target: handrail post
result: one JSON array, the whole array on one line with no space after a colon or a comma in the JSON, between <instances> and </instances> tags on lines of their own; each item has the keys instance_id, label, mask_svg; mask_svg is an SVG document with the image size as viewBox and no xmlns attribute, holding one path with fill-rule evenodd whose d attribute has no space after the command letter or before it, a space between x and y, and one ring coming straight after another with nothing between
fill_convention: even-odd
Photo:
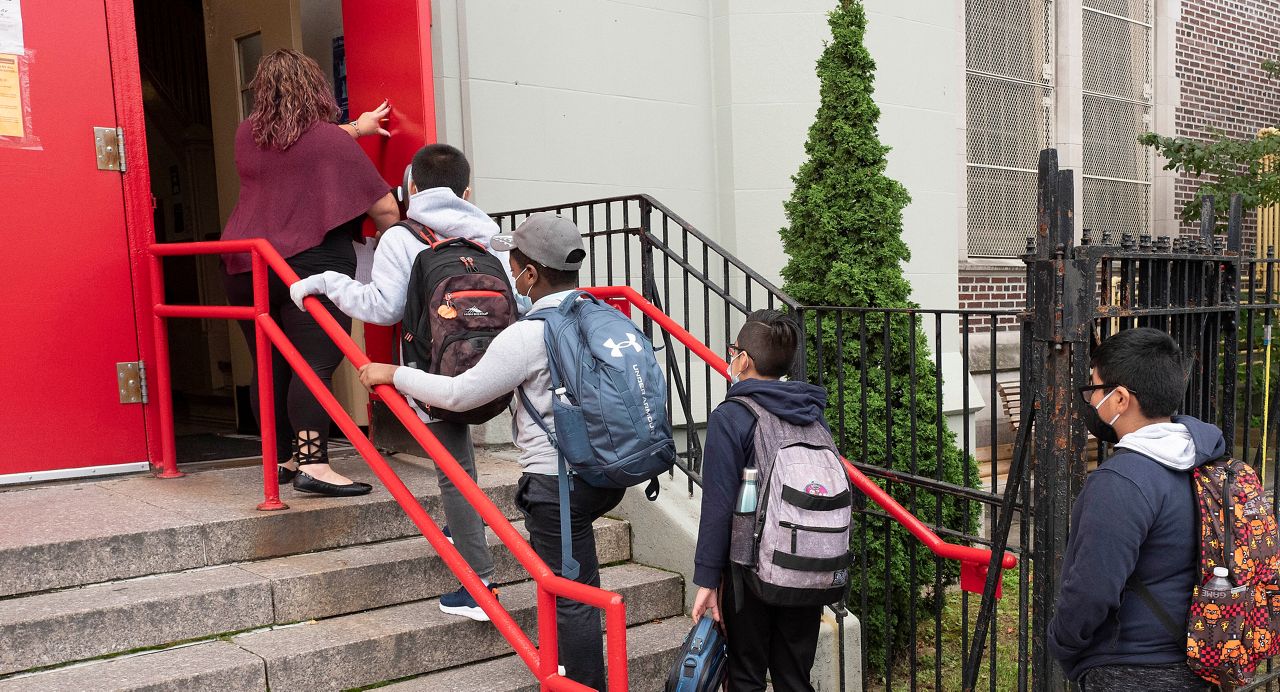
<instances>
[{"instance_id":1,"label":"handrail post","mask_svg":"<svg viewBox=\"0 0 1280 692\"><path fill-rule=\"evenodd\" d=\"M178 470L176 460L174 424L169 351L166 319L159 315L155 307L164 303L163 270L161 256L149 254L149 270L153 305L151 311L153 336L155 349L155 365L153 373L159 418L160 457L159 464L152 463L153 474L158 478L171 479L186 475ZM158 451L152 449L152 455Z\"/></svg>"},{"instance_id":2,"label":"handrail post","mask_svg":"<svg viewBox=\"0 0 1280 692\"><path fill-rule=\"evenodd\" d=\"M256 508L261 511L275 511L289 508L280 498L277 466L276 441L276 423L273 379L272 344L259 319L254 319L258 381L260 434L263 452L262 457L264 500ZM268 268L262 255L255 251L252 255L252 271L253 297L255 317L269 315L269 283Z\"/></svg>"},{"instance_id":3,"label":"handrail post","mask_svg":"<svg viewBox=\"0 0 1280 692\"><path fill-rule=\"evenodd\" d=\"M537 596L539 668L538 675L540 681L544 681L551 675L558 673L559 660L558 651L558 624L557 597L540 582L537 586ZM544 691L548 689L546 682L540 682L540 689Z\"/></svg>"},{"instance_id":4,"label":"handrail post","mask_svg":"<svg viewBox=\"0 0 1280 692\"><path fill-rule=\"evenodd\" d=\"M628 660L626 645L626 623L625 604L620 596L606 608L606 622L608 673L608 691L613 692L621 692L629 689Z\"/></svg>"}]
</instances>

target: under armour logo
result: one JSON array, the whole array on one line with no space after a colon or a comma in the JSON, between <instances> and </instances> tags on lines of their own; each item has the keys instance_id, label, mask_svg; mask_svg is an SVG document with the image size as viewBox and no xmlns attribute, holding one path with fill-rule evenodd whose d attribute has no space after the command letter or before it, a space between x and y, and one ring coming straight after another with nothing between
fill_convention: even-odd
<instances>
[{"instance_id":1,"label":"under armour logo","mask_svg":"<svg viewBox=\"0 0 1280 692\"><path fill-rule=\"evenodd\" d=\"M622 348L632 347L637 353L643 350L638 342L635 334L631 333L626 333L628 339L618 344L611 338L602 343L604 347L611 349L611 356L615 358L622 358Z\"/></svg>"}]
</instances>

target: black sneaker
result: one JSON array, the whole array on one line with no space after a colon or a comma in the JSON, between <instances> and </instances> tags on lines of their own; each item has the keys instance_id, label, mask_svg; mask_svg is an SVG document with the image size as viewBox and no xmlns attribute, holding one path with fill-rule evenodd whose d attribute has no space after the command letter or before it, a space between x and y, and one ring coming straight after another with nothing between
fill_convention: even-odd
<instances>
[{"instance_id":1,"label":"black sneaker","mask_svg":"<svg viewBox=\"0 0 1280 692\"><path fill-rule=\"evenodd\" d=\"M481 608L465 587L460 587L456 591L445 595L440 598L439 605L441 611L447 614L457 615L469 618L473 620L484 622L490 621L489 617ZM499 597L497 588L489 587L495 598Z\"/></svg>"},{"instance_id":2,"label":"black sneaker","mask_svg":"<svg viewBox=\"0 0 1280 692\"><path fill-rule=\"evenodd\" d=\"M449 526L447 524L442 527L442 532L445 538L452 544L454 544L454 540L451 534Z\"/></svg>"}]
</instances>

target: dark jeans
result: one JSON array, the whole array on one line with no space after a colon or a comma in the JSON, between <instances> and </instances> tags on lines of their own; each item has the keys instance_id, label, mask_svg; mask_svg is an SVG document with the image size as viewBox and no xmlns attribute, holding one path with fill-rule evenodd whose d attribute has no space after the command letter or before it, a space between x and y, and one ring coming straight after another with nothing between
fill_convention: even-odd
<instances>
[{"instance_id":1,"label":"dark jeans","mask_svg":"<svg viewBox=\"0 0 1280 692\"><path fill-rule=\"evenodd\" d=\"M598 690L605 690L605 673L600 615L594 607L562 598L557 600L558 650L568 678ZM532 548L558 576L561 570L561 542L558 480L556 476L526 473L520 479L516 495L516 504L524 516ZM571 535L573 556L580 564L578 582L594 586L600 586L599 566L592 523L619 504L625 493L625 489L600 489L575 479L570 496Z\"/></svg>"},{"instance_id":2,"label":"dark jeans","mask_svg":"<svg viewBox=\"0 0 1280 692\"><path fill-rule=\"evenodd\" d=\"M277 350L273 350L272 365L277 455L279 464L286 462L299 447L296 432L309 431L301 451L311 453L299 454L300 463L328 463L327 445L330 428L330 417ZM344 359L341 353L312 317L297 309L290 299L287 287L272 273L269 283L269 312L286 336L320 378L326 388L332 391L332 375ZM251 272L224 276L229 305L253 305L252 277ZM255 418L260 422L255 326L251 321L238 321L255 362L251 399ZM328 298L318 296L323 304L345 330L350 331L351 318L338 310ZM309 275L300 271L302 277Z\"/></svg>"},{"instance_id":3,"label":"dark jeans","mask_svg":"<svg viewBox=\"0 0 1280 692\"><path fill-rule=\"evenodd\" d=\"M1107 665L1091 668L1082 675L1079 684L1081 692L1205 692L1210 689L1209 684L1192 672L1185 662L1173 664L1151 665Z\"/></svg>"},{"instance_id":4,"label":"dark jeans","mask_svg":"<svg viewBox=\"0 0 1280 692\"><path fill-rule=\"evenodd\" d=\"M820 629L822 606L782 607L769 605L759 600L744 583L741 589L735 589L732 576L727 572L722 584L722 613L729 651L727 683L729 692L760 692L766 689L766 671L776 692L812 692L814 688L810 680Z\"/></svg>"}]
</instances>

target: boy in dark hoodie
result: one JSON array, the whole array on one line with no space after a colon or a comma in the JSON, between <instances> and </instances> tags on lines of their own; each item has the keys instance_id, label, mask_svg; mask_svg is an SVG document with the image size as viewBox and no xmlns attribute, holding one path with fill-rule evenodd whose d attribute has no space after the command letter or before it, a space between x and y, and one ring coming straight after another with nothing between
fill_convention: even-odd
<instances>
[{"instance_id":1,"label":"boy in dark hoodie","mask_svg":"<svg viewBox=\"0 0 1280 692\"><path fill-rule=\"evenodd\" d=\"M1185 637L1169 632L1145 601L1126 586L1132 576L1144 584L1167 614L1186 614L1198 572L1197 508L1190 475L1194 468L1225 455L1228 447L1219 428L1188 416L1173 415L1186 391L1184 371L1178 346L1167 333L1152 328L1134 328L1112 335L1093 353L1091 384L1079 388L1089 431L1100 440L1113 444L1115 452L1090 475L1074 505L1056 612L1048 628L1048 646L1069 679L1078 681L1083 692L1099 690L1144 690L1154 692L1206 691L1208 685L1188 668Z\"/></svg>"},{"instance_id":2,"label":"boy in dark hoodie","mask_svg":"<svg viewBox=\"0 0 1280 692\"><path fill-rule=\"evenodd\" d=\"M700 586L691 615L696 623L704 614L721 624L726 632L729 650L728 688L737 692L766 689L766 673L770 673L774 689L780 692L813 691L809 674L814 662L820 626L821 607L781 607L764 604L748 589L720 591L722 583L726 583L733 506L741 484L744 468L756 466L754 444L756 420L748 408L738 402L725 401L709 415L703 463L703 494L693 582ZM790 370L799 342L799 329L792 319L774 309L751 312L727 355L732 385L728 397L747 396L784 420L797 425L827 425L823 416L827 398L825 389L808 383L779 380Z\"/></svg>"}]
</instances>

